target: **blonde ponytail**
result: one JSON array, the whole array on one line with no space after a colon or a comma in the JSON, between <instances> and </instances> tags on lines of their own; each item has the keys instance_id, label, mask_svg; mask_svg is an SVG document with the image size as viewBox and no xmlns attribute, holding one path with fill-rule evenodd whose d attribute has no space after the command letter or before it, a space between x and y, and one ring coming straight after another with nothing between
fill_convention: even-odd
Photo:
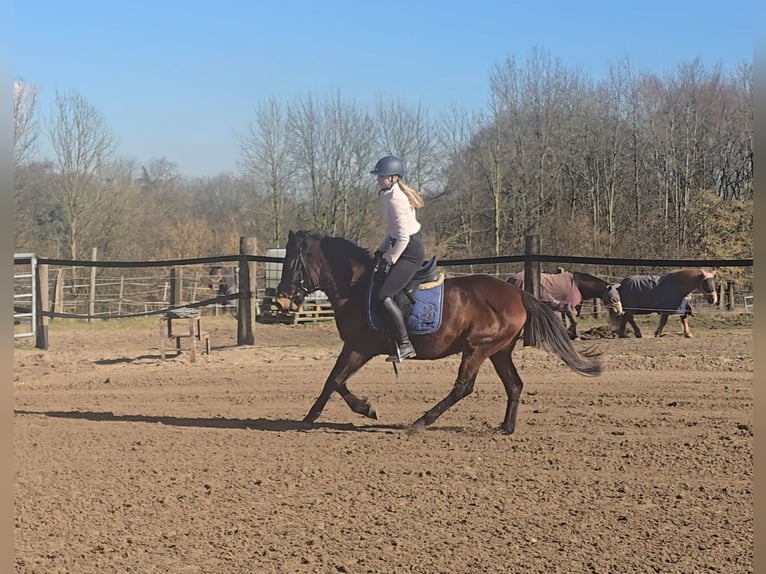
<instances>
[{"instance_id":1,"label":"blonde ponytail","mask_svg":"<svg viewBox=\"0 0 766 574\"><path fill-rule=\"evenodd\" d=\"M410 203L413 208L418 209L422 208L425 204L423 196L417 191L407 185L402 181L400 179L397 183L408 198Z\"/></svg>"}]
</instances>

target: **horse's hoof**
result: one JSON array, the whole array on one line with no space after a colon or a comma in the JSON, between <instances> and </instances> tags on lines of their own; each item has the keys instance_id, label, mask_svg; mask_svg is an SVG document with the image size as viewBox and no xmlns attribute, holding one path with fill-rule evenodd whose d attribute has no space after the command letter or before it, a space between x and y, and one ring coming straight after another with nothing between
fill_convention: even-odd
<instances>
[{"instance_id":1,"label":"horse's hoof","mask_svg":"<svg viewBox=\"0 0 766 574\"><path fill-rule=\"evenodd\" d=\"M378 414L376 410L373 406L370 406L365 414L366 417L376 420L378 420Z\"/></svg>"},{"instance_id":2,"label":"horse's hoof","mask_svg":"<svg viewBox=\"0 0 766 574\"><path fill-rule=\"evenodd\" d=\"M307 426L312 427L314 423L318 417L318 415L313 415L309 414L302 420L302 424Z\"/></svg>"},{"instance_id":3,"label":"horse's hoof","mask_svg":"<svg viewBox=\"0 0 766 574\"><path fill-rule=\"evenodd\" d=\"M690 333L686 333L685 336L687 338L693 338L693 335Z\"/></svg>"},{"instance_id":4,"label":"horse's hoof","mask_svg":"<svg viewBox=\"0 0 766 574\"><path fill-rule=\"evenodd\" d=\"M414 423L409 427L408 432L409 435L415 435L420 433L425 430L426 426L425 423L419 420Z\"/></svg>"}]
</instances>

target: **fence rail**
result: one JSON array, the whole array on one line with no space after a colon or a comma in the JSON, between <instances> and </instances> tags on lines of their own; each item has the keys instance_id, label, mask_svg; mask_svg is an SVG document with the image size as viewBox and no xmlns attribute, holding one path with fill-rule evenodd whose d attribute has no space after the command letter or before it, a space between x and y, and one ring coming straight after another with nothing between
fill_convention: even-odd
<instances>
[{"instance_id":1,"label":"fence rail","mask_svg":"<svg viewBox=\"0 0 766 574\"><path fill-rule=\"evenodd\" d=\"M103 319L134 317L161 314L180 307L211 307L217 314L221 307L235 301L238 309L238 344L253 344L252 327L260 308L259 302L275 294L268 288L257 288L267 284L267 273L274 273L276 263L281 270L282 257L255 255L254 239L242 237L238 255L151 261L96 261L94 256L92 260L68 260L37 257L29 254L14 255L14 266L30 265L32 269L32 308L37 316L30 321L36 330L42 329L50 318ZM545 255L538 252L539 241L528 241L537 236L529 236L524 255L439 260L439 266L446 268L470 267L470 272L488 272L504 277L515 271L519 263L530 269L529 277L539 276L541 263L574 264L597 266L635 268L622 276L660 267L730 267L749 268L753 266L753 259L639 259ZM208 274L204 267L221 263L236 263L239 268L240 285L237 293L226 295L214 294L208 286ZM742 295L743 308L752 312L753 295ZM124 269L121 275L98 275L98 269ZM14 302L27 294L20 286L14 294ZM38 333L38 347L47 348L47 335L41 338ZM148 275L146 269L161 268L157 275ZM728 306L735 301L732 294Z\"/></svg>"}]
</instances>

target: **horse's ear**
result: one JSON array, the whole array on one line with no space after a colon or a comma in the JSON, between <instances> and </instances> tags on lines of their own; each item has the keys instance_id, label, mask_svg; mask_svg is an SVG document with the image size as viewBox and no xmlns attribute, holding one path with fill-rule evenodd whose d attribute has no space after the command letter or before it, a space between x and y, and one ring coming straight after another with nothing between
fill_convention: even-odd
<instances>
[{"instance_id":1,"label":"horse's ear","mask_svg":"<svg viewBox=\"0 0 766 574\"><path fill-rule=\"evenodd\" d=\"M288 235L288 242L292 241L294 234L292 230L289 230Z\"/></svg>"}]
</instances>

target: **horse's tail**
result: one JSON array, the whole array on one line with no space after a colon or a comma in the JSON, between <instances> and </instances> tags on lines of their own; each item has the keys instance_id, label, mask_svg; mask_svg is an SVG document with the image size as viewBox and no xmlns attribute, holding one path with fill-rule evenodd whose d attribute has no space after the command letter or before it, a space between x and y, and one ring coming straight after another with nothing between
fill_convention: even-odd
<instances>
[{"instance_id":1,"label":"horse's tail","mask_svg":"<svg viewBox=\"0 0 766 574\"><path fill-rule=\"evenodd\" d=\"M527 312L528 317L524 327L527 341L532 345L558 355L572 370L584 375L599 375L603 368L597 358L600 354L593 349L586 350L581 353L576 350L563 323L549 307L537 299L531 294L522 290L522 302Z\"/></svg>"}]
</instances>

